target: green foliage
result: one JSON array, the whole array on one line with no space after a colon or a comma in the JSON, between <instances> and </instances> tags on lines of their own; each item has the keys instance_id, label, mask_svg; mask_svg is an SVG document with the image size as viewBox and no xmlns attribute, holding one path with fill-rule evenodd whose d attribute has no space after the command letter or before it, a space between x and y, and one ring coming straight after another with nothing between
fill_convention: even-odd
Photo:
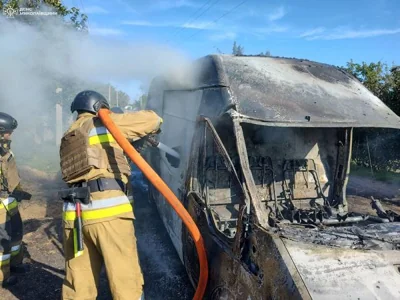
<instances>
[{"instance_id":1,"label":"green foliage","mask_svg":"<svg viewBox=\"0 0 400 300\"><path fill-rule=\"evenodd\" d=\"M86 32L88 31L87 22L88 17L84 14L81 14L79 9L74 7L70 9L63 5L60 0L0 0L0 10L10 7L17 10L20 8L31 8L38 9L42 6L45 5L53 9L58 13L58 17L64 18L66 25L74 28L79 31ZM18 21L34 26L40 26L41 22L41 19L35 16L18 16Z\"/></svg>"},{"instance_id":2,"label":"green foliage","mask_svg":"<svg viewBox=\"0 0 400 300\"><path fill-rule=\"evenodd\" d=\"M347 64L346 70L355 76L361 82L375 95L379 98L387 105L398 115L400 115L400 71L396 68L389 69L388 64L380 62L376 63L368 63L362 62L361 64L355 63L351 60Z\"/></svg>"},{"instance_id":3,"label":"green foliage","mask_svg":"<svg viewBox=\"0 0 400 300\"><path fill-rule=\"evenodd\" d=\"M68 8L59 0L0 0L0 9L11 7L14 9L25 8L32 8L39 9L43 4L55 10L59 14L54 17L63 19L66 27L70 27L80 32L84 33L88 32L87 22L88 18L85 14L81 14L79 9L75 7ZM102 93L107 99L109 94L109 85L95 82L85 82L74 79L59 77L55 74L49 76L49 73L42 76L51 77L50 86L54 87L48 90L49 98L55 99L53 103L48 103L47 109L53 109L56 102L68 107L78 92L87 89L92 89ZM41 23L44 20L35 16L18 16L15 20L41 29L49 24ZM129 95L121 91L118 91L118 106L126 106L130 101ZM117 105L117 89L111 85L111 105ZM59 45L60 48L64 47L64 41L61 35L52 37L54 43ZM56 93L56 88L61 88L62 92ZM86 38L83 34L82 38Z\"/></svg>"},{"instance_id":4,"label":"green foliage","mask_svg":"<svg viewBox=\"0 0 400 300\"><path fill-rule=\"evenodd\" d=\"M76 30L88 33L87 19L89 18L84 14L81 14L79 9L72 7L71 9L66 11L67 15L70 15L70 20L69 24L75 28Z\"/></svg>"},{"instance_id":5,"label":"green foliage","mask_svg":"<svg viewBox=\"0 0 400 300\"><path fill-rule=\"evenodd\" d=\"M400 132L397 130L381 129L359 129L355 131L354 140L353 158L355 163L359 166L371 168L377 172L396 171L400 169ZM393 68L389 69L388 64L380 62L367 64L363 61L361 64L355 63L351 60L347 64L346 70L352 74L362 83L375 95L379 98L398 115L400 115L400 70Z\"/></svg>"},{"instance_id":6,"label":"green foliage","mask_svg":"<svg viewBox=\"0 0 400 300\"><path fill-rule=\"evenodd\" d=\"M379 172L379 171L386 172L395 172L400 169L400 153L398 149L400 149L400 131L393 129L363 129L359 128L354 130L353 147L353 153L352 157L354 162L358 165L371 169L371 165L374 171Z\"/></svg>"}]
</instances>

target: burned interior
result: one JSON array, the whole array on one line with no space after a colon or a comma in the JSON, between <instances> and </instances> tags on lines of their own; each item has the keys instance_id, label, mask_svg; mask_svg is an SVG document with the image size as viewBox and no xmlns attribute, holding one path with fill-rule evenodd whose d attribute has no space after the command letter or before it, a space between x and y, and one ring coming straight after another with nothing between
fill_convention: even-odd
<instances>
[{"instance_id":1,"label":"burned interior","mask_svg":"<svg viewBox=\"0 0 400 300\"><path fill-rule=\"evenodd\" d=\"M270 211L269 224L280 229L282 234L288 238L322 244L329 244L344 247L376 249L397 249L400 239L398 223L381 227L380 223L399 222L400 215L392 210L385 210L379 201L374 199L364 205L370 205L376 211L373 215L367 214L362 211L349 211L344 188L347 179L349 156L351 152L351 130L346 128L299 128L262 126L246 123L242 125L250 168L258 199L266 205ZM304 228L311 228L316 230L305 235L301 229L292 226L288 228L285 224L290 225L300 225ZM336 227L343 227L330 229L325 226Z\"/></svg>"},{"instance_id":2,"label":"burned interior","mask_svg":"<svg viewBox=\"0 0 400 300\"><path fill-rule=\"evenodd\" d=\"M351 153L351 128L314 128L261 126L256 124L242 123L244 142L246 146L248 163L256 190L257 198L269 210L269 226L274 227L284 224L295 224L314 229L319 225L334 226L332 225L382 223L398 221L400 216L395 212L383 209L378 200L371 201L372 208L376 211L375 215L369 215L359 211L349 211L344 187L348 176L348 164ZM218 229L229 237L234 237L244 195L240 185L243 180L238 153L233 136L233 124L224 117L215 128L206 124L201 132L197 177L202 194Z\"/></svg>"},{"instance_id":3,"label":"burned interior","mask_svg":"<svg viewBox=\"0 0 400 300\"><path fill-rule=\"evenodd\" d=\"M303 224L330 224L363 220L361 216L352 216L346 215L346 203L341 188L346 177L349 138L345 139L349 133L349 129L323 128L298 128L261 126L243 123L243 128L249 163L253 179L257 189L257 196L270 210L271 226L273 221ZM332 217L342 214L342 219Z\"/></svg>"}]
</instances>

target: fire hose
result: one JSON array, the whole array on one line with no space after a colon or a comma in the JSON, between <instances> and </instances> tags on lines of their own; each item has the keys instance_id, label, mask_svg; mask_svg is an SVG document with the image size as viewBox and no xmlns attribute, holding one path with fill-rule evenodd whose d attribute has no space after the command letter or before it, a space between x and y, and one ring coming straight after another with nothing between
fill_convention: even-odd
<instances>
[{"instance_id":1,"label":"fire hose","mask_svg":"<svg viewBox=\"0 0 400 300\"><path fill-rule=\"evenodd\" d=\"M194 241L199 259L200 269L199 280L195 294L193 299L198 300L203 299L208 279L208 264L207 257L204 245L204 241L197 226L185 208L171 190L159 176L141 156L121 132L112 120L109 115L111 111L107 109L100 109L98 115L105 126L120 146L129 157L143 173L154 186L164 197L175 211L188 229L190 234Z\"/></svg>"}]
</instances>

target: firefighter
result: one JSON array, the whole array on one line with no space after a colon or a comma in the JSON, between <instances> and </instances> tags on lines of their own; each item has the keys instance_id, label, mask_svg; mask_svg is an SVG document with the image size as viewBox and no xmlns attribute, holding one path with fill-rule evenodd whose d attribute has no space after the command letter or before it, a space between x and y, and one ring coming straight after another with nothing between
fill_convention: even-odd
<instances>
[{"instance_id":1,"label":"firefighter","mask_svg":"<svg viewBox=\"0 0 400 300\"><path fill-rule=\"evenodd\" d=\"M17 281L17 277L9 273L24 273L29 271L29 266L22 263L23 259L22 239L23 235L23 224L18 207L18 202L22 200L18 194L18 190L23 193L20 183L20 177L18 172L14 155L10 148L11 144L11 135L18 125L16 119L6 113L0 112L0 189L0 240L0 281L3 287L14 285Z\"/></svg>"},{"instance_id":2,"label":"firefighter","mask_svg":"<svg viewBox=\"0 0 400 300\"><path fill-rule=\"evenodd\" d=\"M94 91L83 91L76 96L71 105L71 113L78 112L77 118L64 135L61 141L60 150L60 162L63 179L71 189L87 188L90 193L88 204L65 201L63 209L65 269L66 273L62 290L62 299L96 299L101 267L105 265L111 291L114 299L141 299L143 295L143 277L139 263L134 227L132 223L134 216L132 206L126 194L131 170L123 151L96 115L100 108L110 108L107 100L100 94ZM110 117L129 140L138 140L146 135L158 132L163 120L153 111L139 111L134 113L117 114L111 113ZM82 219L83 251L78 252L80 243L76 233L80 232L77 220L81 211Z\"/></svg>"}]
</instances>

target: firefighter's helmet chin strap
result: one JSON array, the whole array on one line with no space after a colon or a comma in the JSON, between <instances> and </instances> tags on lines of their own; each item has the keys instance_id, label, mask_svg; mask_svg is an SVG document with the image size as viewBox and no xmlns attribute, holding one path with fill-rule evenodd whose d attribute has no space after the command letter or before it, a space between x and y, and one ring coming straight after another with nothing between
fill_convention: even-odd
<instances>
[{"instance_id":1,"label":"firefighter's helmet chin strap","mask_svg":"<svg viewBox=\"0 0 400 300\"><path fill-rule=\"evenodd\" d=\"M9 152L10 151L11 141L12 140L6 140L3 135L0 135L0 155L3 156Z\"/></svg>"}]
</instances>

